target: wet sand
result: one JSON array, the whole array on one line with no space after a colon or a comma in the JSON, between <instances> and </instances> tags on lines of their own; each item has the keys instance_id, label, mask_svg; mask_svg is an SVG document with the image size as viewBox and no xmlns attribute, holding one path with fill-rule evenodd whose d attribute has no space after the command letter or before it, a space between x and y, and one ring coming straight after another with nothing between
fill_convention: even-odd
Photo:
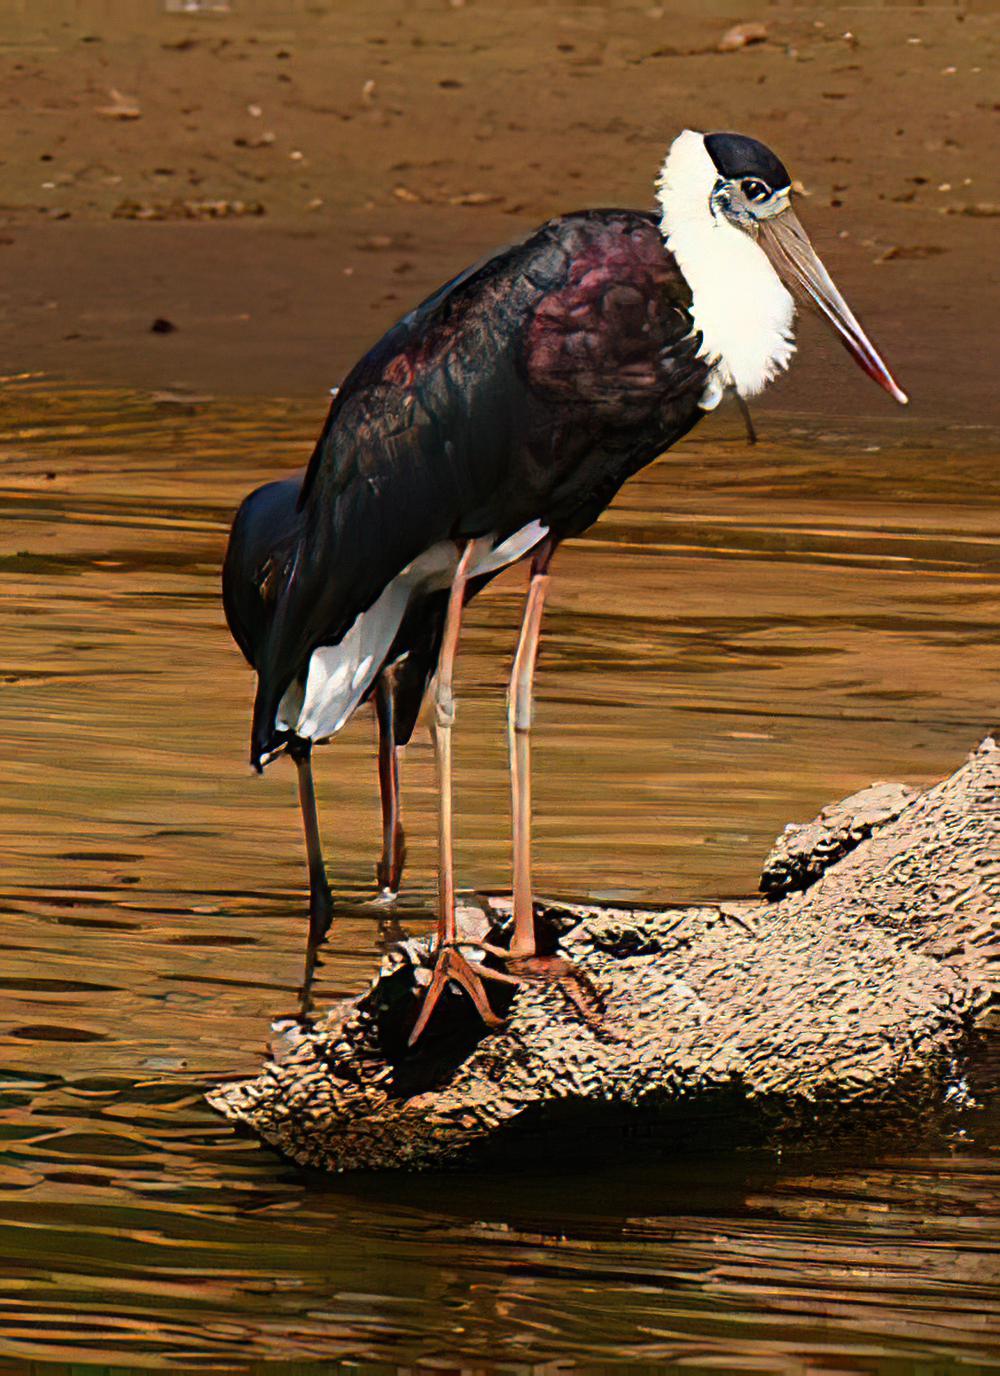
<instances>
[{"instance_id":1,"label":"wet sand","mask_svg":"<svg viewBox=\"0 0 1000 1376\"><path fill-rule=\"evenodd\" d=\"M241 0L226 14L169 14L162 3L30 0L0 13L0 118L6 131L0 221L0 373L37 369L121 385L316 397L318 424L323 392L395 318L456 270L560 211L601 204L648 205L665 146L683 125L744 129L774 145L805 188L801 213L832 270L914 397L905 424L926 428L943 419L996 425L1000 410L988 337L997 312L996 245L995 72L1000 17L987 6L774 6L574 4L510 7L496 3L337 5L290 0ZM885 415L891 405L847 361L820 327L806 323L799 363L759 406L818 414ZM728 54L715 48L734 18L765 20L769 40ZM219 220L121 219L118 214L174 216L186 202L204 217L220 202L264 211ZM174 323L174 333L150 333L157 317ZM100 113L109 108L139 111L136 119Z\"/></svg>"}]
</instances>

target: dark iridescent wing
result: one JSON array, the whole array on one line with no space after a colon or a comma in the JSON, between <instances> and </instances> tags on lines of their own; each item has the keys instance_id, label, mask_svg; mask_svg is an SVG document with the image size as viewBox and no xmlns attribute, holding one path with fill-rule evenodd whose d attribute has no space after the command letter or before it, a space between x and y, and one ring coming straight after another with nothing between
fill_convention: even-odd
<instances>
[{"instance_id":1,"label":"dark iridescent wing","mask_svg":"<svg viewBox=\"0 0 1000 1376\"><path fill-rule=\"evenodd\" d=\"M658 413L678 396L689 396L693 379L700 380L705 368L696 357L701 338L691 333L690 291L651 216L608 216L584 226L561 283L547 292L535 311L527 336L526 367L533 388L553 404L585 406L587 413L611 432L625 432Z\"/></svg>"},{"instance_id":2,"label":"dark iridescent wing","mask_svg":"<svg viewBox=\"0 0 1000 1376\"><path fill-rule=\"evenodd\" d=\"M258 666L258 693L254 716L252 759L267 751L277 704L290 681L302 672L314 647L337 643L352 622L406 565L431 546L461 530L463 517L488 504L500 471L508 464L511 445L496 417L511 408L516 387L507 332L514 318L497 285L520 250L513 248L451 284L388 332L348 376L333 404L304 481L303 532Z\"/></svg>"},{"instance_id":3,"label":"dark iridescent wing","mask_svg":"<svg viewBox=\"0 0 1000 1376\"><path fill-rule=\"evenodd\" d=\"M531 520L546 517L552 493L570 503L581 436L599 462L598 432L607 434L607 447L638 426L658 436L677 390L690 392L697 341L691 339L686 287L661 240L654 218L633 212L599 211L564 217L452 282L393 328L350 374L331 409L303 485L303 533L279 599L260 672L254 752L265 749L278 699L318 645L335 643L401 570L429 547L447 538L511 532ZM596 484L584 464L580 475L591 499Z\"/></svg>"}]
</instances>

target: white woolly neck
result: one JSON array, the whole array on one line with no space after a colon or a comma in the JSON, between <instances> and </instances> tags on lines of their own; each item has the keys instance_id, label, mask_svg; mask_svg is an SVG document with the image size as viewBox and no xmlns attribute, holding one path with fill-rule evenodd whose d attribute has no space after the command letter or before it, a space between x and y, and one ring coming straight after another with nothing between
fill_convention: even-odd
<instances>
[{"instance_id":1,"label":"white woolly neck","mask_svg":"<svg viewBox=\"0 0 1000 1376\"><path fill-rule=\"evenodd\" d=\"M744 397L753 397L788 366L795 349L793 338L794 303L760 246L746 233L711 211L710 198L719 174L705 147L703 134L687 129L673 141L657 181L657 196L662 209L661 232L692 291L691 318L703 341L699 354L715 366L701 404L707 410L717 405L725 389L733 386Z\"/></svg>"}]
</instances>

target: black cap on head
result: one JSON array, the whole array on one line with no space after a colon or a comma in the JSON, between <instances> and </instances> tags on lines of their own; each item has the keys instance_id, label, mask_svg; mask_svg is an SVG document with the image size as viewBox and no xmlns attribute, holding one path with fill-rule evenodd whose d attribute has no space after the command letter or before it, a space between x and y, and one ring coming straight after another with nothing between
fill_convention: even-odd
<instances>
[{"instance_id":1,"label":"black cap on head","mask_svg":"<svg viewBox=\"0 0 1000 1376\"><path fill-rule=\"evenodd\" d=\"M728 132L706 134L704 138L705 147L721 175L730 181L750 176L762 180L774 191L790 186L791 179L783 164L767 146L750 137Z\"/></svg>"}]
</instances>

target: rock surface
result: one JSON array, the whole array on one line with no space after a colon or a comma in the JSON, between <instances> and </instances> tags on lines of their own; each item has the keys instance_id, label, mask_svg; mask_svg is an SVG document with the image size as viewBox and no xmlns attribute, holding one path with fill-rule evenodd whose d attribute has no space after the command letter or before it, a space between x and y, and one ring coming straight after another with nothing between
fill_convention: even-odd
<instances>
[{"instance_id":1,"label":"rock surface","mask_svg":"<svg viewBox=\"0 0 1000 1376\"><path fill-rule=\"evenodd\" d=\"M789 824L776 842L764 863L759 889L770 898L780 898L787 893L808 888L828 868L879 827L896 818L918 795L918 791L903 784L879 782L823 809L813 821L803 824Z\"/></svg>"},{"instance_id":2,"label":"rock surface","mask_svg":"<svg viewBox=\"0 0 1000 1376\"><path fill-rule=\"evenodd\" d=\"M539 920L576 970L572 979L527 982L514 994L503 1029L488 1035L472 1021L461 994L445 1002L417 1052L405 1052L406 1035L415 1015L414 983L425 979L426 943L410 942L389 959L368 993L335 1008L313 1026L291 1029L278 1056L254 1079L218 1087L209 1094L211 1104L301 1164L329 1170L419 1168L466 1163L570 1124L578 1134L610 1117L622 1124L666 1121L717 1140L719 1122L753 1124L757 1136L792 1135L833 1124L903 1122L961 1094L960 1057L998 989L1000 939L1000 747L989 737L953 775L868 827L869 834L827 868L809 889L772 902L723 903L651 912L578 905L547 908ZM839 807L837 831L858 830Z\"/></svg>"}]
</instances>

